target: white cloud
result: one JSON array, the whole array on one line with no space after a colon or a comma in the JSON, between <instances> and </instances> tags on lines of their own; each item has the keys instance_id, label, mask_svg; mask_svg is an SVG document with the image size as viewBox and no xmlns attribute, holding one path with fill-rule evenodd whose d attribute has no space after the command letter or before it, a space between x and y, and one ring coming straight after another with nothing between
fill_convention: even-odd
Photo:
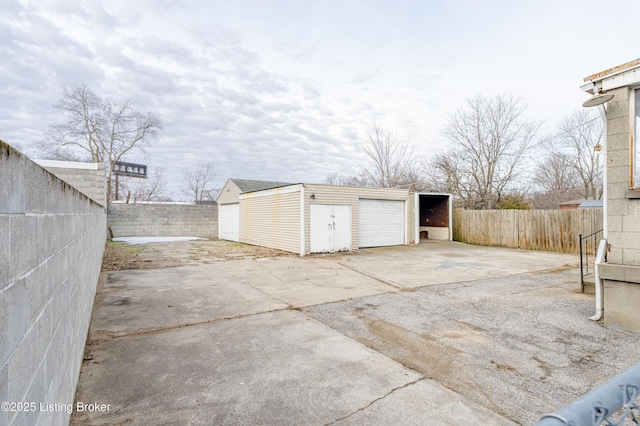
<instances>
[{"instance_id":1,"label":"white cloud","mask_svg":"<svg viewBox=\"0 0 640 426\"><path fill-rule=\"evenodd\" d=\"M532 118L547 121L547 132L564 116L579 106L585 96L578 88L583 76L636 58L626 41L634 40L635 30L620 20L599 20L592 10L603 9L601 2L587 0L578 6L545 0L529 4L500 1L426 2L415 0L397 2L253 1L156 0L95 2L87 0L46 2L6 0L0 8L0 96L0 138L27 148L37 141L48 125L60 119L50 107L61 97L63 87L72 88L86 82L100 97L130 98L138 110L160 113L166 126L146 156L130 160L149 162L150 167L164 167L176 193L182 169L212 160L217 165L221 182L230 177L292 181L320 181L329 172L351 174L363 157L359 145L364 139L364 127L374 121L398 131L398 137L417 143L426 155L444 147L440 132L447 115L472 95L511 92L525 97ZM629 16L638 15L640 5L633 1L616 0L605 6ZM592 31L597 18L599 31Z\"/></svg>"}]
</instances>

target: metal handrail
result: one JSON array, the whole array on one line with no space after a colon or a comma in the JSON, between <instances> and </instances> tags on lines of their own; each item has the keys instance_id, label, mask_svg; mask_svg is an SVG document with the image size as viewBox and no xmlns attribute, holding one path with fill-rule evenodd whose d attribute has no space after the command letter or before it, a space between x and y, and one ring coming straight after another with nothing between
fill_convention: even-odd
<instances>
[{"instance_id":1,"label":"metal handrail","mask_svg":"<svg viewBox=\"0 0 640 426\"><path fill-rule=\"evenodd\" d=\"M640 362L632 367L560 410L552 414L548 414L540 418L536 426L574 426L591 425L595 426L606 425L614 426L619 425L626 421L631 421L637 425L640 420L640 407L639 403L640 397Z\"/></svg>"}]
</instances>

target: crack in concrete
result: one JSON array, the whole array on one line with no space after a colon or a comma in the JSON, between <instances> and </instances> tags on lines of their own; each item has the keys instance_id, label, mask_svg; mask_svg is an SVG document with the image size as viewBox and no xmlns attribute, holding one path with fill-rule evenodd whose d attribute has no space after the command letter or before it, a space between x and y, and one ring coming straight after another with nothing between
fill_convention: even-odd
<instances>
[{"instance_id":1,"label":"crack in concrete","mask_svg":"<svg viewBox=\"0 0 640 426\"><path fill-rule=\"evenodd\" d=\"M280 282L283 283L285 283L285 281L281 278L273 273L273 272L270 266L262 262L258 262L255 257L253 260L260 266L267 269L270 275Z\"/></svg>"},{"instance_id":2,"label":"crack in concrete","mask_svg":"<svg viewBox=\"0 0 640 426\"><path fill-rule=\"evenodd\" d=\"M206 324L211 324L236 319L240 319L262 314L292 310L300 310L296 307L288 304L286 307L275 309L232 316L189 323L180 324L172 326L140 329L127 333L113 335L109 335L109 332L103 332L109 336L102 338L98 338L90 340L86 343L89 345L99 344L118 338L126 337L147 335L161 333L167 331L180 329L192 326L196 326Z\"/></svg>"},{"instance_id":3,"label":"crack in concrete","mask_svg":"<svg viewBox=\"0 0 640 426\"><path fill-rule=\"evenodd\" d=\"M354 415L359 412L363 411L370 407L377 402L384 399L390 395L397 391L415 384L426 379L426 377L421 377L411 382L409 382L401 386L392 389L384 395L380 397L375 399L365 406L360 408L357 410L351 413L346 416L339 418L331 422L324 425L324 426L328 426L336 423L346 419Z\"/></svg>"},{"instance_id":4,"label":"crack in concrete","mask_svg":"<svg viewBox=\"0 0 640 426\"><path fill-rule=\"evenodd\" d=\"M407 287L393 281L382 278L372 274L364 270L348 264L342 262L338 262L338 264L367 277L378 281L382 283L393 287L397 289L403 289Z\"/></svg>"}]
</instances>

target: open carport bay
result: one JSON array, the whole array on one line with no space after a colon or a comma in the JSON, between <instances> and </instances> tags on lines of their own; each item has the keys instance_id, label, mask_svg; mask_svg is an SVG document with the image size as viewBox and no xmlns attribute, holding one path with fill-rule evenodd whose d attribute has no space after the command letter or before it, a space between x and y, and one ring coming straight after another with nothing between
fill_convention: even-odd
<instances>
[{"instance_id":1,"label":"open carport bay","mask_svg":"<svg viewBox=\"0 0 640 426\"><path fill-rule=\"evenodd\" d=\"M242 258L173 268L104 273L97 300L76 400L112 404L110 412L74 413L72 424L456 424L532 424L540 415L557 409L638 361L640 342L638 336L610 330L588 319L593 309L593 296L577 293L579 286L573 256L475 247L452 243L367 250L360 253L309 257Z\"/></svg>"}]
</instances>

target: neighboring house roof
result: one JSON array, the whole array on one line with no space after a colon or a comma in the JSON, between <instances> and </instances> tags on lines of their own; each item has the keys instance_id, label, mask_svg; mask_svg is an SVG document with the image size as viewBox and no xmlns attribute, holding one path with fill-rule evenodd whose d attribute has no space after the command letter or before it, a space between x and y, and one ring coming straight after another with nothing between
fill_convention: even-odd
<instances>
[{"instance_id":1,"label":"neighboring house roof","mask_svg":"<svg viewBox=\"0 0 640 426\"><path fill-rule=\"evenodd\" d=\"M266 181L239 179L232 178L228 180L230 180L236 185L238 186L243 193L252 192L274 188L292 185L291 183L282 182Z\"/></svg>"},{"instance_id":2,"label":"neighboring house roof","mask_svg":"<svg viewBox=\"0 0 640 426\"><path fill-rule=\"evenodd\" d=\"M581 199L576 199L559 203L559 206L573 206L573 205L577 206L581 204L585 201L587 201L583 198Z\"/></svg>"},{"instance_id":3,"label":"neighboring house roof","mask_svg":"<svg viewBox=\"0 0 640 426\"><path fill-rule=\"evenodd\" d=\"M585 201L581 203L578 207L579 209L590 208L603 208L603 201L601 200L585 200Z\"/></svg>"}]
</instances>

